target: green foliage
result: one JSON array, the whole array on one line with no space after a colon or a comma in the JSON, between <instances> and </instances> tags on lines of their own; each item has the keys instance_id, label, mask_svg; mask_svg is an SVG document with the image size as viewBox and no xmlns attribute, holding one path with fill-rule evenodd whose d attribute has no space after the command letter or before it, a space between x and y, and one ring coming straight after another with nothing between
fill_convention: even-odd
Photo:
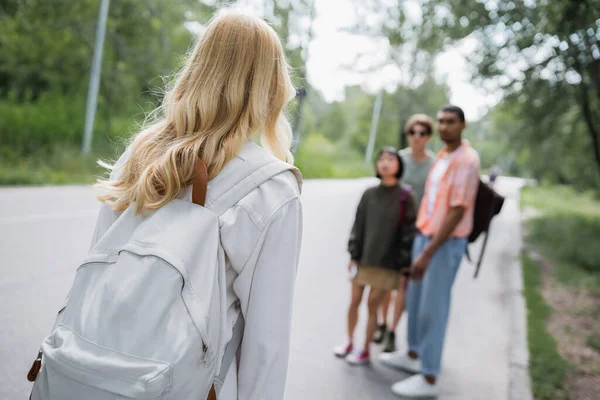
<instances>
[{"instance_id":1,"label":"green foliage","mask_svg":"<svg viewBox=\"0 0 600 400\"><path fill-rule=\"evenodd\" d=\"M309 178L322 178L332 176L333 172L333 164L332 157L336 149L324 136L316 134L309 134L302 142L297 151L295 159L295 164L302 172L304 177Z\"/></svg>"},{"instance_id":2,"label":"green foliage","mask_svg":"<svg viewBox=\"0 0 600 400\"><path fill-rule=\"evenodd\" d=\"M528 341L530 353L529 369L532 380L532 391L536 400L568 400L568 395L564 388L565 377L570 367L558 352L556 340L548 331L546 324L551 313L551 309L545 301L541 293L541 278L540 267L524 253L521 258L523 267L524 291L527 306L528 328Z\"/></svg>"},{"instance_id":3,"label":"green foliage","mask_svg":"<svg viewBox=\"0 0 600 400\"><path fill-rule=\"evenodd\" d=\"M509 141L498 147L497 156L514 171L531 172L535 177L582 188L597 187L600 183L600 80L598 76L599 67L600 25L597 18L600 13L600 0L578 1L549 0L545 1L503 1L481 0L466 2L462 0L421 0L423 20L433 24L438 28L429 32L433 36L444 36L455 43L467 37L477 46L469 57L474 72L473 81L489 89L502 91L505 95L499 118L512 117L516 123L508 131L492 126L490 141L508 137Z\"/></svg>"},{"instance_id":4,"label":"green foliage","mask_svg":"<svg viewBox=\"0 0 600 400\"><path fill-rule=\"evenodd\" d=\"M521 196L522 205L533 207L543 213L543 215L553 215L570 214L577 215L589 218L600 218L600 202L598 198L599 193L592 190L584 192L579 192L568 186L550 185L542 185L540 186L531 186L523 188Z\"/></svg>"},{"instance_id":5,"label":"green foliage","mask_svg":"<svg viewBox=\"0 0 600 400\"><path fill-rule=\"evenodd\" d=\"M449 93L448 86L436 82L434 78L430 77L418 87L412 88L400 86L392 93L384 93L381 113L378 124L374 153L384 146L390 146L401 147L401 138L406 122L413 114L424 113L434 118L440 108L448 102ZM349 129L345 136L348 144L357 152L364 154L367 148L375 96L366 94L356 87L347 89L347 97L344 107L348 120ZM430 147L437 150L440 146L439 141L433 140Z\"/></svg>"},{"instance_id":6,"label":"green foliage","mask_svg":"<svg viewBox=\"0 0 600 400\"><path fill-rule=\"evenodd\" d=\"M26 157L43 149L48 149L59 143L69 146L76 146L83 130L83 121L85 113L85 103L81 98L53 95L43 95L38 101L19 104L13 101L0 101L0 137L2 137L2 147L9 150L16 155L21 155Z\"/></svg>"},{"instance_id":7,"label":"green foliage","mask_svg":"<svg viewBox=\"0 0 600 400\"><path fill-rule=\"evenodd\" d=\"M364 164L361 155L349 149L344 149L336 146L321 134L313 133L306 136L299 147L296 154L295 165L302 171L304 178L354 178L368 176L372 174L372 167Z\"/></svg>"},{"instance_id":8,"label":"green foliage","mask_svg":"<svg viewBox=\"0 0 600 400\"><path fill-rule=\"evenodd\" d=\"M573 213L568 214L560 214L544 217L537 220L532 224L531 234L534 242L541 243L562 262L567 262L591 273L600 274L600 248L595 244L600 236L600 218L592 218L581 215L573 215Z\"/></svg>"},{"instance_id":9,"label":"green foliage","mask_svg":"<svg viewBox=\"0 0 600 400\"><path fill-rule=\"evenodd\" d=\"M184 23L194 21L202 23L225 2L200 2L192 0L177 0L167 3L159 0L111 2L102 65L102 76L94 132L94 149L96 156L89 159L78 154L84 123L87 90L100 0L84 0L74 3L66 1L18 0L0 7L0 181L6 184L87 182L96 171L93 159L106 156L113 158L135 126L160 98L161 77L175 72L194 37ZM282 37L296 84L307 88L308 96L293 103L291 109L293 122L299 122L296 110L302 100L302 124L293 124L301 128L297 161L307 177L351 177L372 175L372 167L363 162L370 128L374 96L357 87L348 88L345 101L328 104L306 81L306 49L313 37L308 27L313 9L311 0L294 1L272 0L262 4L265 16ZM411 114L424 113L434 116L438 108L448 101L448 86L435 81L430 63L420 56L418 62L411 66L413 77L391 93L385 93L377 132L376 151L383 146L399 146L401 129Z\"/></svg>"},{"instance_id":10,"label":"green foliage","mask_svg":"<svg viewBox=\"0 0 600 400\"><path fill-rule=\"evenodd\" d=\"M60 0L50 2L42 0L18 0L0 14L0 73L6 77L0 81L0 90L16 92L19 100L26 100L29 93L35 100L42 92L53 91L66 94L76 93L80 95L87 90L100 0L83 0L75 2ZM151 82L158 76L168 73L178 66L180 60L177 56L185 53L193 35L184 28L186 10L189 16L202 19L212 10L190 0L175 0L168 3L158 0L140 2L135 0L122 0L110 3L103 59L103 77L101 89L101 102L115 110L131 101L135 101L152 86Z\"/></svg>"},{"instance_id":11,"label":"green foliage","mask_svg":"<svg viewBox=\"0 0 600 400\"><path fill-rule=\"evenodd\" d=\"M595 350L600 353L600 334L595 334L590 336L589 336L587 340L587 345Z\"/></svg>"},{"instance_id":12,"label":"green foliage","mask_svg":"<svg viewBox=\"0 0 600 400\"><path fill-rule=\"evenodd\" d=\"M333 142L337 142L342 139L348 128L348 116L345 111L343 103L336 102L328 105L326 113L322 119L319 128L323 133L326 138Z\"/></svg>"},{"instance_id":13,"label":"green foliage","mask_svg":"<svg viewBox=\"0 0 600 400\"><path fill-rule=\"evenodd\" d=\"M12 161L0 158L0 185L45 185L78 183L89 184L93 182L96 177L104 175L105 171L97 165L98 155L91 155L85 156L81 154L78 148L61 148L55 150L51 153L26 159L20 159ZM115 159L115 152L108 152L100 156L104 159Z\"/></svg>"},{"instance_id":14,"label":"green foliage","mask_svg":"<svg viewBox=\"0 0 600 400\"><path fill-rule=\"evenodd\" d=\"M81 98L69 96L62 96L51 93L45 93L35 102L18 103L10 100L0 100L0 151L3 157L16 159L20 158L43 157L61 147L76 148L81 144L85 112L85 102ZM132 118L115 117L111 118L110 123L99 115L95 127L95 140L97 145L103 147L110 146L112 142L120 142L129 131L129 127L133 122Z\"/></svg>"},{"instance_id":15,"label":"green foliage","mask_svg":"<svg viewBox=\"0 0 600 400\"><path fill-rule=\"evenodd\" d=\"M82 138L88 85L100 0L65 1L18 0L0 5L0 184L41 184L91 181L96 170L95 157L83 157L78 151ZM166 3L159 0L143 1L123 0L110 3L102 66L102 75L94 131L94 150L97 156L112 156L128 135L135 119L141 120L145 112L155 104L156 98L149 95L163 84L159 77L177 69L194 36L184 26L186 20L205 20L216 8L193 0L177 0Z\"/></svg>"},{"instance_id":16,"label":"green foliage","mask_svg":"<svg viewBox=\"0 0 600 400\"><path fill-rule=\"evenodd\" d=\"M600 290L600 249L597 245L597 241L600 236L600 203L593 192L579 193L569 187L563 186L544 186L525 188L522 193L522 202L524 206L529 206L538 210L543 214L529 222L529 240L541 249L555 264L555 275L562 282L576 288L583 288L593 290Z\"/></svg>"}]
</instances>

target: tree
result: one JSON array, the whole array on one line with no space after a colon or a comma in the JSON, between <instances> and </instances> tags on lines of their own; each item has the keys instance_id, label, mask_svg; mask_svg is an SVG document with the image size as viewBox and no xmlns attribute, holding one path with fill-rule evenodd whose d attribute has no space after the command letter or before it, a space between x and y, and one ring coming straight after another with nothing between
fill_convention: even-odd
<instances>
[{"instance_id":1,"label":"tree","mask_svg":"<svg viewBox=\"0 0 600 400\"><path fill-rule=\"evenodd\" d=\"M436 25L436 31L423 40L431 39L434 35L447 37L454 42L467 38L477 43L476 49L469 57L473 69L475 82L492 90L499 90L504 93L508 107L524 121L520 143L525 143L532 152L548 146L563 149L559 157L568 163L577 163L577 159L583 157L595 164L596 176L591 182L596 182L600 173L600 47L600 0L487 1L441 0L420 0L424 18ZM546 169L561 179L570 180L563 172L559 173L546 158ZM575 149L585 151L578 154Z\"/></svg>"},{"instance_id":2,"label":"tree","mask_svg":"<svg viewBox=\"0 0 600 400\"><path fill-rule=\"evenodd\" d=\"M448 98L448 87L440 92L438 83L433 76L434 55L442 47L443 41L441 36L435 34L435 26L429 21L425 19L417 1L391 0L367 0L355 3L355 8L359 16L357 25L348 30L352 33L386 41L387 51L383 59L373 53L359 54L350 67L355 72L367 74L377 74L387 68L395 68L400 76L397 83L400 89L392 102L397 106L395 113L400 120L396 122L397 130L394 134L398 140L399 147L408 146L403 132L404 124L413 113L425 113L433 116L437 110L433 110L426 104L433 101L439 108ZM434 86L437 98L429 99L422 96ZM365 68L357 69L355 65L369 65ZM374 63L365 61L374 58L380 60ZM390 108L384 99L384 109ZM421 90L421 86L429 86Z\"/></svg>"},{"instance_id":3,"label":"tree","mask_svg":"<svg viewBox=\"0 0 600 400\"><path fill-rule=\"evenodd\" d=\"M381 114L378 126L378 132L375 144L375 151L384 146L402 147L401 137L398 132L403 132L405 123L411 115L419 113L427 114L433 118L441 106L448 103L449 88L444 84L438 82L431 74L422 84L415 88L399 85L393 93L384 93ZM350 126L354 127L350 134L353 148L363 154L366 150L371 119L371 113L376 96L368 95L352 87L348 92L347 99L347 108L350 115L357 115L355 119L350 121ZM432 147L438 147L434 140Z\"/></svg>"},{"instance_id":4,"label":"tree","mask_svg":"<svg viewBox=\"0 0 600 400\"><path fill-rule=\"evenodd\" d=\"M267 18L272 21L278 32L282 41L285 45L287 59L295 73L293 77L299 90L295 106L293 111L295 115L292 128L294 136L294 152L299 141L302 128L303 108L308 95L309 86L307 78L307 70L306 66L309 56L309 48L313 38L313 22L315 18L315 0L267 0L265 6Z\"/></svg>"},{"instance_id":5,"label":"tree","mask_svg":"<svg viewBox=\"0 0 600 400\"><path fill-rule=\"evenodd\" d=\"M348 126L347 120L348 118L342 102L334 102L328 106L327 110L321 121L319 129L327 139L333 142L338 142L343 138Z\"/></svg>"},{"instance_id":6,"label":"tree","mask_svg":"<svg viewBox=\"0 0 600 400\"><path fill-rule=\"evenodd\" d=\"M63 0L50 1L38 0L17 0L8 6L0 7L0 72L11 78L2 81L6 90L15 91L22 99L29 92L35 95L48 91L70 94L85 92L88 83L99 4L99 0L82 0L74 2ZM179 65L180 58L189 46L193 34L183 27L187 17L201 19L213 13L215 8L193 0L175 0L166 4L159 0L119 0L111 3L107 28L107 38L103 60L103 70L106 74L102 80L102 90L105 102L118 107L156 86L153 80L158 76L168 74Z\"/></svg>"}]
</instances>

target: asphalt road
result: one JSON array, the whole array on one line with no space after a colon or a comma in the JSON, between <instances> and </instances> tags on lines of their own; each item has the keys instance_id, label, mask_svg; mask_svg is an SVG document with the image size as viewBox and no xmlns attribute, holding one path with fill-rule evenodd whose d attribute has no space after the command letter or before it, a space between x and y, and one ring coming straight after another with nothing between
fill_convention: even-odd
<instances>
[{"instance_id":1,"label":"asphalt road","mask_svg":"<svg viewBox=\"0 0 600 400\"><path fill-rule=\"evenodd\" d=\"M49 333L54 317L70 287L75 269L87 251L98 205L90 187L49 187L45 188L0 189L0 392L0 400L19 400L27 398L31 386L26 379L26 374L42 339ZM375 181L366 179L351 181L307 181L304 186L305 234L297 285L287 399L295 400L306 399L394 399L389 386L406 375L375 363L367 367L352 367L332 355L332 347L344 339L346 309L349 297L349 285L346 272L346 241L356 206L361 192ZM520 249L519 213L517 203L520 180L502 179L499 183L501 192L509 197L501 216L495 220L481 275L476 281L472 279L473 267L464 261L454 288L452 308L440 382L443 399L506 400L508 395L511 313L509 302L509 275L519 264L515 262ZM397 331L399 348L405 348L405 318ZM363 330L364 314L363 310L358 340ZM472 250L478 255L477 243Z\"/></svg>"}]
</instances>

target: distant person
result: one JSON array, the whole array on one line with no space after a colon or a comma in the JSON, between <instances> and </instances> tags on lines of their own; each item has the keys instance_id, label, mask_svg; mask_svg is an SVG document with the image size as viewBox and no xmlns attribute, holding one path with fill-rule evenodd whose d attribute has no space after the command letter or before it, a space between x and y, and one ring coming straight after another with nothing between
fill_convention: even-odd
<instances>
[{"instance_id":1,"label":"distant person","mask_svg":"<svg viewBox=\"0 0 600 400\"><path fill-rule=\"evenodd\" d=\"M137 133L121 158L111 169L110 179L99 181L102 205L90 251L93 265L79 270L63 312L59 315L54 333L43 344L45 363L36 379L32 400L156 398L166 399L216 399L215 388L220 400L247 399L283 399L288 366L293 294L302 234L302 208L300 202L300 174L291 164L292 133L283 111L295 94L282 45L276 31L262 19L230 12L211 21L163 100L155 121ZM225 345L237 340L241 333L241 345L235 345L228 362L222 357ZM266 149L252 142L258 132ZM110 247L123 240L134 247ZM181 230L173 232L173 219Z\"/></svg>"},{"instance_id":2,"label":"distant person","mask_svg":"<svg viewBox=\"0 0 600 400\"><path fill-rule=\"evenodd\" d=\"M418 208L424 193L425 183L430 169L435 159L435 154L426 148L432 134L434 122L429 116L422 114L417 114L410 117L405 128L405 133L410 147L399 151L404 166L403 183L411 187L415 196L417 206ZM396 352L395 331L405 306L405 295L408 279L403 274L400 279L398 290L388 292L384 298L381 308L382 314L380 321L384 321L379 327L374 339L375 343L383 343L383 352ZM388 323L389 313L389 305L395 296L393 320Z\"/></svg>"},{"instance_id":3,"label":"distant person","mask_svg":"<svg viewBox=\"0 0 600 400\"><path fill-rule=\"evenodd\" d=\"M408 271L411 261L411 249L414 236L417 207L413 194L400 181L403 171L403 165L397 150L389 146L379 152L376 163L377 177L382 181L379 185L366 190L362 197L358 206L348 245L351 260L348 267L351 277L351 300L348 312L348 338L344 343L334 349L335 356L345 357L349 363L357 365L367 364L370 360L370 346L377 327L377 311L386 292L398 288L401 273ZM368 298L368 320L364 345L355 349L354 334L358 319L358 312L366 286L370 288Z\"/></svg>"},{"instance_id":4,"label":"distant person","mask_svg":"<svg viewBox=\"0 0 600 400\"><path fill-rule=\"evenodd\" d=\"M500 175L501 173L501 169L498 165L494 165L490 170L489 177L489 185L493 187L494 186L497 179Z\"/></svg>"},{"instance_id":5,"label":"distant person","mask_svg":"<svg viewBox=\"0 0 600 400\"><path fill-rule=\"evenodd\" d=\"M408 328L408 352L387 353L381 356L382 363L417 374L392 386L393 392L400 396L413 398L438 396L437 380L440 370L443 347L450 309L451 291L457 272L466 249L468 237L472 229L474 205L479 182L480 161L477 152L461 139L466 124L463 110L455 106L446 106L438 114L439 133L446 146L438 155L428 176L424 196L418 213L417 228L420 233L415 239L413 249L413 260L407 294Z\"/></svg>"}]
</instances>

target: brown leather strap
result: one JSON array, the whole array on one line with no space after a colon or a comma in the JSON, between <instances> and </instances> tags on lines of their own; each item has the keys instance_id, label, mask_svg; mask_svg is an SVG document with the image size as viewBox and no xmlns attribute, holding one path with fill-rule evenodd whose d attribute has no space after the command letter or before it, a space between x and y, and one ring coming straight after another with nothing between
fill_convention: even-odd
<instances>
[{"instance_id":1,"label":"brown leather strap","mask_svg":"<svg viewBox=\"0 0 600 400\"><path fill-rule=\"evenodd\" d=\"M41 368L42 358L43 354L41 349L40 349L36 359L33 363L27 375L27 378L29 382L33 382L36 380L37 376L39 373Z\"/></svg>"},{"instance_id":2,"label":"brown leather strap","mask_svg":"<svg viewBox=\"0 0 600 400\"><path fill-rule=\"evenodd\" d=\"M217 398L215 388L213 384L213 387L211 389L207 398L207 400L217 400Z\"/></svg>"},{"instance_id":3,"label":"brown leather strap","mask_svg":"<svg viewBox=\"0 0 600 400\"><path fill-rule=\"evenodd\" d=\"M207 190L208 181L208 177L207 168L204 162L198 158L195 168L195 175L193 184L192 195L192 199L193 203L203 206L205 205Z\"/></svg>"}]
</instances>

